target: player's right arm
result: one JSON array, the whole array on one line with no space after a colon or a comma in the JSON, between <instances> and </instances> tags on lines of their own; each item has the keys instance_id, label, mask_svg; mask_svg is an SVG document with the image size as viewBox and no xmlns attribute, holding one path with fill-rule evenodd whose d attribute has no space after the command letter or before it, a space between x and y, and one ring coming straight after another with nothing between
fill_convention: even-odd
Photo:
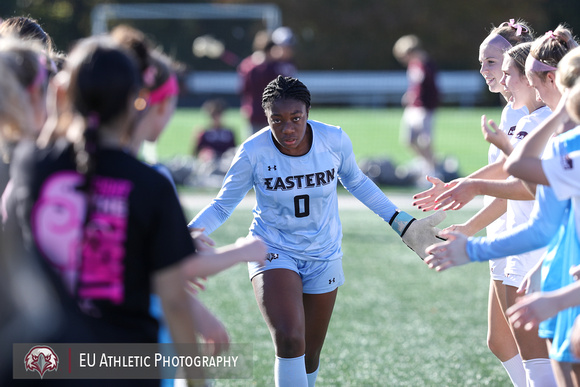
<instances>
[{"instance_id":1,"label":"player's right arm","mask_svg":"<svg viewBox=\"0 0 580 387\"><path fill-rule=\"evenodd\" d=\"M412 204L425 212L428 211L441 208L443 206L438 205L444 199L455 196L460 196L465 199L465 204L478 195L475 190L477 186L472 180L477 179L500 180L505 179L509 176L503 169L505 158L501 157L495 163L489 164L483 167L464 178L455 179L448 183L443 182L437 178L428 176L427 180L433 184L431 188L412 196L415 200Z\"/></svg>"},{"instance_id":2,"label":"player's right arm","mask_svg":"<svg viewBox=\"0 0 580 387\"><path fill-rule=\"evenodd\" d=\"M530 218L527 223L521 225L512 230L500 234L491 238L487 237L483 238L470 238L465 249L472 260L481 261L493 259L511 255L515 255L534 250L546 246L556 234L564 219L569 208L570 204L568 200L558 200L554 192L550 187L542 186L538 186L537 199L534 204Z\"/></svg>"},{"instance_id":3,"label":"player's right arm","mask_svg":"<svg viewBox=\"0 0 580 387\"><path fill-rule=\"evenodd\" d=\"M236 154L231 166L224 179L224 182L216 198L196 215L192 221L187 225L191 229L198 229L205 228L204 232L209 235L225 222L253 186L254 181L253 176L253 168L243 144Z\"/></svg>"},{"instance_id":4,"label":"player's right arm","mask_svg":"<svg viewBox=\"0 0 580 387\"><path fill-rule=\"evenodd\" d=\"M449 239L445 242L435 244L425 249L428 256L425 260L429 267L438 271L475 261L486 261L511 255L515 255L534 250L547 245L556 234L566 215L569 207L569 201L559 201L549 187L539 186L538 193L538 199L535 203L529 221L512 230L503 233L495 237L475 237L468 238L463 234L451 232L441 234Z\"/></svg>"}]
</instances>

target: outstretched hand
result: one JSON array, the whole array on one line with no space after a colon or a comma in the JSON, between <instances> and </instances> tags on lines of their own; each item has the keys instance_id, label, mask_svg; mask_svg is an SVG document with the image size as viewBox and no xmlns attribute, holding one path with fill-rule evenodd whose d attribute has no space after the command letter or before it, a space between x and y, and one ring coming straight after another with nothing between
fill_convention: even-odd
<instances>
[{"instance_id":1,"label":"outstretched hand","mask_svg":"<svg viewBox=\"0 0 580 387\"><path fill-rule=\"evenodd\" d=\"M402 236L403 242L417 254L423 260L426 256L425 251L426 247L442 239L438 237L440 230L436 226L446 218L446 214L443 212L437 212L423 219L417 219L411 222L407 229Z\"/></svg>"},{"instance_id":2,"label":"outstretched hand","mask_svg":"<svg viewBox=\"0 0 580 387\"><path fill-rule=\"evenodd\" d=\"M266 260L267 248L265 244L261 239L253 237L246 237L244 238L238 238L235 244L241 250L240 253L242 256L244 261L249 262L255 262L264 265Z\"/></svg>"},{"instance_id":3,"label":"outstretched hand","mask_svg":"<svg viewBox=\"0 0 580 387\"><path fill-rule=\"evenodd\" d=\"M473 179L462 179L453 187L435 198L435 205L434 210L458 210L462 208L477 196L476 185Z\"/></svg>"},{"instance_id":4,"label":"outstretched hand","mask_svg":"<svg viewBox=\"0 0 580 387\"><path fill-rule=\"evenodd\" d=\"M214 249L215 243L210 237L203 233L206 228L189 228L190 234L194 240L195 247L198 252L208 252Z\"/></svg>"},{"instance_id":5,"label":"outstretched hand","mask_svg":"<svg viewBox=\"0 0 580 387\"><path fill-rule=\"evenodd\" d=\"M414 202L411 204L424 212L428 211L433 210L436 204L435 199L442 194L448 190L456 185L460 180L458 179L454 180L447 184L440 180L439 178L427 175L425 179L432 184L432 187L422 192L418 193L413 196Z\"/></svg>"},{"instance_id":6,"label":"outstretched hand","mask_svg":"<svg viewBox=\"0 0 580 387\"><path fill-rule=\"evenodd\" d=\"M467 236L456 232L441 232L440 237L448 239L444 242L438 243L427 247L425 251L428 256L425 259L425 261L431 269L435 269L437 271L443 271L449 268L472 262L466 252Z\"/></svg>"}]
</instances>

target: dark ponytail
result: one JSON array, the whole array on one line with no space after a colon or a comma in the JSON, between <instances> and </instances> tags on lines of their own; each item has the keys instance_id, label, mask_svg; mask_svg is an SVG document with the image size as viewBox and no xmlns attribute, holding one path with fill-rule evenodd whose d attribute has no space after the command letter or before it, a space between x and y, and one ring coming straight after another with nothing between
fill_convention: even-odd
<instances>
[{"instance_id":1,"label":"dark ponytail","mask_svg":"<svg viewBox=\"0 0 580 387\"><path fill-rule=\"evenodd\" d=\"M69 95L73 108L85 119L85 128L82 141L75 144L75 160L78 172L85 176L85 182L82 187L85 191L89 192L92 179L96 171L100 132L102 126L110 123L125 114L133 108L131 99L137 92L141 86L141 80L138 69L132 59L121 49L109 39L100 37L85 39L73 50L67 63L66 69L70 74Z\"/></svg>"}]
</instances>

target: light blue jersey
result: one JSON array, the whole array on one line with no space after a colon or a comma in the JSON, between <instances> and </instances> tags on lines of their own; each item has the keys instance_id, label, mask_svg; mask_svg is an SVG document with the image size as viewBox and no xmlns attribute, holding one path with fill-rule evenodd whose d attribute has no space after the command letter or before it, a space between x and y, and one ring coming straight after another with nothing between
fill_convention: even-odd
<instances>
[{"instance_id":1,"label":"light blue jersey","mask_svg":"<svg viewBox=\"0 0 580 387\"><path fill-rule=\"evenodd\" d=\"M342 258L341 246L342 230L338 212L337 183L339 179L343 186L369 208L387 222L391 219L397 208L371 180L359 169L354 156L351 141L341 128L310 120L308 120L313 133L312 146L308 153L302 156L291 156L283 154L276 146L269 128L265 128L248 139L241 145L224 180L222 188L215 199L192 220L190 227L205 227L205 232L209 234L222 225L251 188L256 192L256 204L253 210L254 218L250 228L250 234L260 238L268 245L270 252L283 252L293 258L303 260L333 260Z\"/></svg>"}]
</instances>

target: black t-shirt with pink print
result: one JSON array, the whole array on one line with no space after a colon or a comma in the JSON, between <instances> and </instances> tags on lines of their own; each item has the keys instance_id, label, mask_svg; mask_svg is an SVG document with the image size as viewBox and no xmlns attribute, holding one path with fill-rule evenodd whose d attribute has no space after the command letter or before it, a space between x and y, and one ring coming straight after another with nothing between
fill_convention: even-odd
<instances>
[{"instance_id":1,"label":"black t-shirt with pink print","mask_svg":"<svg viewBox=\"0 0 580 387\"><path fill-rule=\"evenodd\" d=\"M90 332L94 337L70 337L71 341L83 340L101 342L155 342L158 328L156 320L149 315L149 301L152 290L152 274L178 262L196 251L186 225L186 219L170 182L163 176L131 155L119 149L103 149L97 153L97 167L89 195L80 188L85 178L75 170L73 147L62 140L50 148L38 150L33 144L22 144L17 150L13 165L13 192L8 199L6 230L14 236L11 241L16 249L22 244L40 258L43 264L58 281L57 287L73 298L76 312L81 311L80 318L89 324L89 330L75 330L81 336ZM92 207L87 211L87 197Z\"/></svg>"}]
</instances>

